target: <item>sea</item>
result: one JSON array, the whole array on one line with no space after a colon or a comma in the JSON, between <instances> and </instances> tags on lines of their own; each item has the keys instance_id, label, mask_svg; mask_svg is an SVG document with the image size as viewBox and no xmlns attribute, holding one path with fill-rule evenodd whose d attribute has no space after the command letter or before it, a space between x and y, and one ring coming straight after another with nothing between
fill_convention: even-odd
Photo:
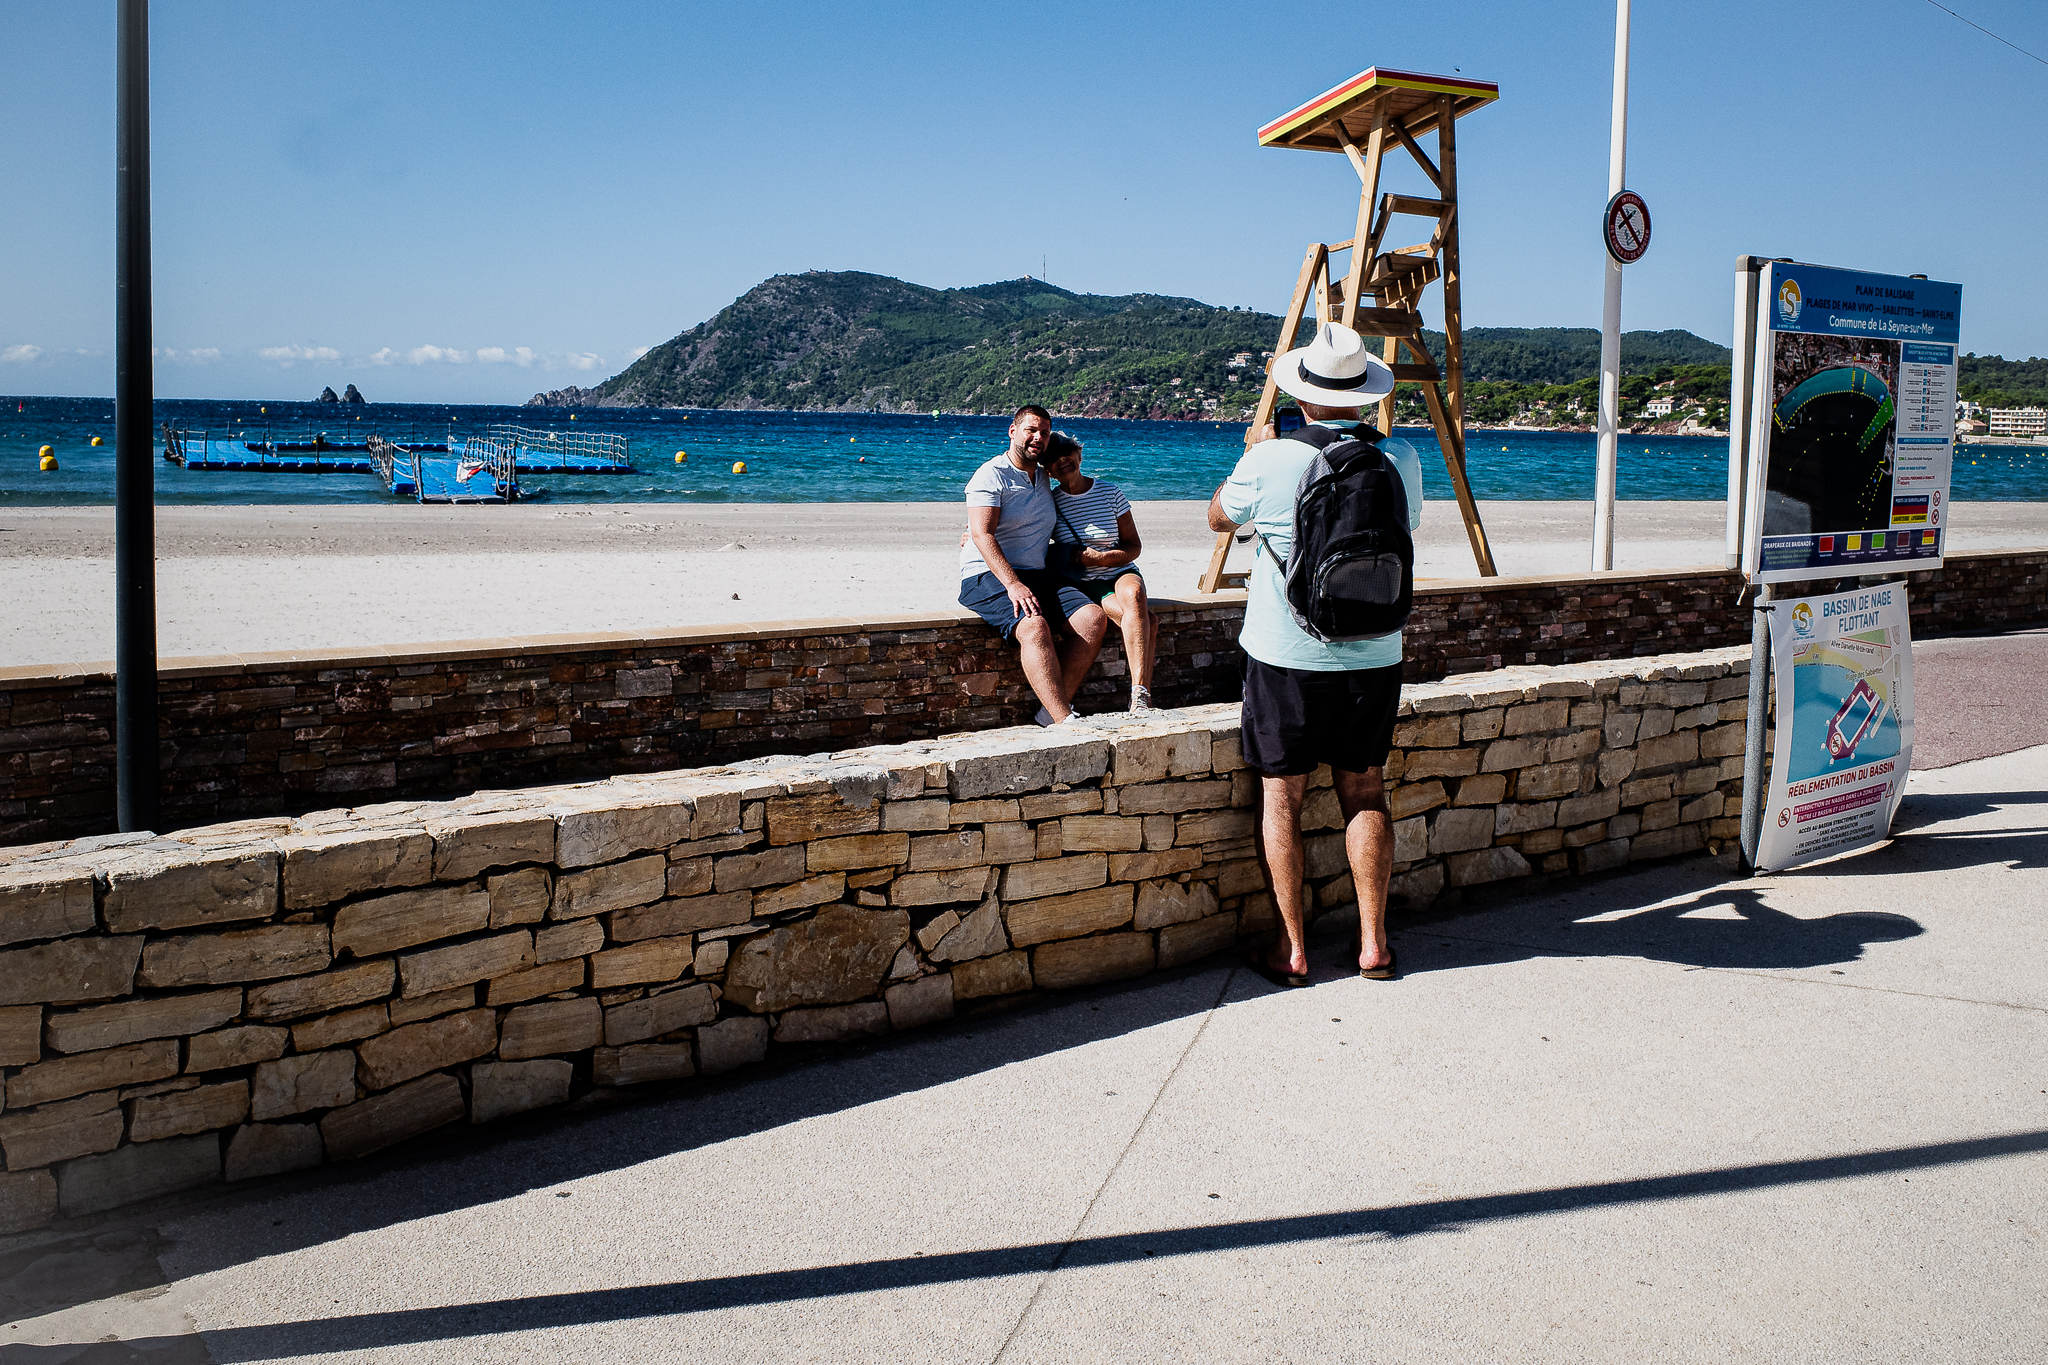
<instances>
[{"instance_id":1,"label":"sea","mask_svg":"<svg viewBox=\"0 0 2048 1365\"><path fill-rule=\"evenodd\" d=\"M488 432L495 425L609 432L628 438L632 473L621 475L522 475L522 496L565 503L656 502L942 502L957 499L970 473L1006 446L1005 416L646 409L559 409L505 406L160 400L154 407L159 457L162 425L251 439L361 441L373 432L401 444ZM0 399L0 506L111 504L115 496L112 399L22 397ZM1242 423L1070 418L1057 423L1085 444L1085 468L1141 500L1205 500L1242 452ZM1474 492L1481 500L1591 500L1594 490L1595 436L1583 433L1472 429L1468 434L1468 469ZM166 506L407 502L368 474L193 471L155 459L155 501ZM1624 437L1618 454L1617 495L1624 500L1723 500L1727 494L1726 438L1685 436ZM1952 498L1990 501L2048 500L2048 446L1961 446L1955 462ZM1453 493L1429 428L1397 428L1421 449L1427 496L1448 499ZM39 450L48 444L58 459L56 471L39 470Z\"/></svg>"}]
</instances>

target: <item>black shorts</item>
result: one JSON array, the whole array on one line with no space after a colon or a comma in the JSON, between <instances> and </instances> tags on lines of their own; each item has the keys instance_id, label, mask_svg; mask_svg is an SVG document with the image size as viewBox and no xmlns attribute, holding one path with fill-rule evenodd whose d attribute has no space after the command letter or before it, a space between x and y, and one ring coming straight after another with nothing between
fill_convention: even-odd
<instances>
[{"instance_id":1,"label":"black shorts","mask_svg":"<svg viewBox=\"0 0 2048 1365\"><path fill-rule=\"evenodd\" d=\"M1058 572L1039 570L1017 570L1018 579L1032 590L1042 613L1057 634L1072 634L1067 617L1094 604L1088 596ZM1006 639L1013 639L1018 619L1003 582L993 573L985 571L961 581L958 599L962 605L977 613Z\"/></svg>"},{"instance_id":2,"label":"black shorts","mask_svg":"<svg viewBox=\"0 0 2048 1365\"><path fill-rule=\"evenodd\" d=\"M1320 763L1357 774L1383 766L1389 752L1400 700L1402 664L1353 671L1321 671L1277 667L1245 656L1240 748L1249 767L1271 776L1309 775Z\"/></svg>"}]
</instances>

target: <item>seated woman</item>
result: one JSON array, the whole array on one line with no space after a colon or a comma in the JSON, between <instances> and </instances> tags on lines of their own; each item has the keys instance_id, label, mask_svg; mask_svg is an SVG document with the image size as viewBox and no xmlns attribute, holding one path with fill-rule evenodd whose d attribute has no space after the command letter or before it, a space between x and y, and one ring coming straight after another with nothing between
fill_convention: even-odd
<instances>
[{"instance_id":1,"label":"seated woman","mask_svg":"<svg viewBox=\"0 0 2048 1365\"><path fill-rule=\"evenodd\" d=\"M1053 492L1056 515L1054 542L1069 549L1065 572L1072 582L1100 605L1111 621L1121 627L1132 686L1130 711L1154 710L1150 692L1157 627L1141 574L1134 565L1143 548L1127 498L1115 484L1081 474L1083 445L1066 433L1055 432L1042 462L1057 482Z\"/></svg>"}]
</instances>

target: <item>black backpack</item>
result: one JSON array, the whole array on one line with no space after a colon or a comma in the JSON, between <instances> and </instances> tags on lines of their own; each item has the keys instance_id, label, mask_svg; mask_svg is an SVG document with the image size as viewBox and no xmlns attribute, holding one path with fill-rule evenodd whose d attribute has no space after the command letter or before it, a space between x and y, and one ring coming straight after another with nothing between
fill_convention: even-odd
<instances>
[{"instance_id":1,"label":"black backpack","mask_svg":"<svg viewBox=\"0 0 2048 1365\"><path fill-rule=\"evenodd\" d=\"M1262 533L1259 538L1283 575L1286 597L1296 623L1311 637L1327 643L1360 641L1396 633L1403 629L1411 610L1414 554L1405 486L1399 473L1376 444L1381 435L1370 426L1359 426L1356 435L1312 424L1284 438L1317 447L1318 453L1301 478L1296 495L1292 559L1281 559Z\"/></svg>"}]
</instances>

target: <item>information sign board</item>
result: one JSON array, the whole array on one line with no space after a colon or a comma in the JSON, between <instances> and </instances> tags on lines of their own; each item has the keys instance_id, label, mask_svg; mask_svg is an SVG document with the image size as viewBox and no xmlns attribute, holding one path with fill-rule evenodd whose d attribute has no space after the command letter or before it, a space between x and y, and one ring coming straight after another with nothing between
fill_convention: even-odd
<instances>
[{"instance_id":1,"label":"information sign board","mask_svg":"<svg viewBox=\"0 0 2048 1365\"><path fill-rule=\"evenodd\" d=\"M1885 839L1909 773L1913 735L1912 656L1905 584L1891 583L1856 592L1776 601L1770 614L1772 666L1776 695L1776 741L1755 861L1758 868L1776 869L1813 861Z\"/></svg>"},{"instance_id":2,"label":"information sign board","mask_svg":"<svg viewBox=\"0 0 2048 1365\"><path fill-rule=\"evenodd\" d=\"M1771 262L1761 272L1757 343L1743 568L1753 582L1793 582L1939 566L1945 536L1953 447L1959 332L1960 285L1793 263Z\"/></svg>"}]
</instances>

